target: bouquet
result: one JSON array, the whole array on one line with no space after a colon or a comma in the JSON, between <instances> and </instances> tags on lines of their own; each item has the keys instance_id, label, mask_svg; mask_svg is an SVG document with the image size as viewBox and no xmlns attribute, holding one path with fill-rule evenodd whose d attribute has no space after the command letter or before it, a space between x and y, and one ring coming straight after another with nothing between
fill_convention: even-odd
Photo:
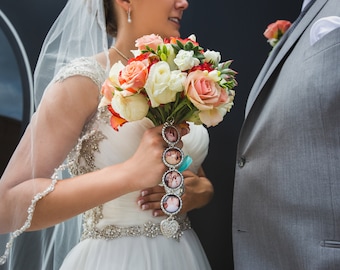
<instances>
[{"instance_id":1,"label":"bouquet","mask_svg":"<svg viewBox=\"0 0 340 270\"><path fill-rule=\"evenodd\" d=\"M160 125L171 119L172 123L177 124L187 121L208 126L215 126L222 121L224 116L232 108L235 94L234 88L237 84L235 78L236 72L230 68L232 60L220 63L221 57L219 52L203 49L196 41L196 37L192 35L185 39L177 38L170 38L162 39L159 35L151 34L137 39L135 43L137 50L132 51L134 58L129 59L126 67L119 61L112 66L108 77L104 83L101 90L102 98L98 107L107 107L112 114L110 122L115 131L125 123L142 119L147 116L155 125Z\"/></svg>"}]
</instances>

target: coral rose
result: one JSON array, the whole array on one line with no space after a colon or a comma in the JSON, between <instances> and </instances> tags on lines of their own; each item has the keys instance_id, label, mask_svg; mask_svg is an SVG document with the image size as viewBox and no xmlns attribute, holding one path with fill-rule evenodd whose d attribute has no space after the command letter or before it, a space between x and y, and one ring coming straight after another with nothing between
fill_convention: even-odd
<instances>
[{"instance_id":1,"label":"coral rose","mask_svg":"<svg viewBox=\"0 0 340 270\"><path fill-rule=\"evenodd\" d=\"M134 93L138 92L144 85L146 81L148 73L148 68L147 61L131 61L126 67L121 70L119 77L119 82L122 88L131 92Z\"/></svg>"},{"instance_id":2,"label":"coral rose","mask_svg":"<svg viewBox=\"0 0 340 270\"><path fill-rule=\"evenodd\" d=\"M276 22L269 24L267 28L264 33L264 36L268 39L276 38L277 39L284 33L286 32L291 25L292 24L288 21L284 20L277 20Z\"/></svg>"},{"instance_id":3,"label":"coral rose","mask_svg":"<svg viewBox=\"0 0 340 270\"><path fill-rule=\"evenodd\" d=\"M263 34L268 40L271 46L275 46L278 41L281 37L288 29L291 25L291 24L289 21L285 20L277 20L277 21L268 25L264 33Z\"/></svg>"},{"instance_id":4,"label":"coral rose","mask_svg":"<svg viewBox=\"0 0 340 270\"><path fill-rule=\"evenodd\" d=\"M110 80L108 79L106 79L102 86L101 91L101 93L103 97L100 101L99 108L109 105L111 102L115 89L112 84Z\"/></svg>"}]
</instances>

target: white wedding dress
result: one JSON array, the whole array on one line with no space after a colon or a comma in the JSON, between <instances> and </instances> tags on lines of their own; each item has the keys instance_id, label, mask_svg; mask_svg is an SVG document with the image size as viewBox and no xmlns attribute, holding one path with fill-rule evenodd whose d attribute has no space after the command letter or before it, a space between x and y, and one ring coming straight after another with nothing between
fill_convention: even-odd
<instances>
[{"instance_id":1,"label":"white wedding dress","mask_svg":"<svg viewBox=\"0 0 340 270\"><path fill-rule=\"evenodd\" d=\"M153 217L151 211L142 211L137 204L137 198L140 192L133 192L99 206L84 213L83 218L82 239L68 254L61 267L62 270L104 270L108 269L127 270L159 270L163 269L180 270L204 270L211 269L206 256L197 235L191 227L189 219L185 216L179 217L180 229L175 238L168 238L162 235L159 226L160 222L166 217ZM139 121L127 123L116 132L109 124L110 113L103 107L85 127L77 145L68 157L69 170L73 176L100 169L109 165L122 162L129 158L135 151L145 130L153 126L152 122L146 118ZM194 160L189 169L196 172L204 160L208 151L209 137L206 128L201 125L190 124L190 133L182 138L184 144L183 152ZM99 89L105 78L106 74L100 65L94 60L90 58L81 58L73 62L62 70L56 77L55 81L61 81L70 76L81 75L89 77L97 84ZM144 175L136 175L142 182Z\"/></svg>"}]
</instances>

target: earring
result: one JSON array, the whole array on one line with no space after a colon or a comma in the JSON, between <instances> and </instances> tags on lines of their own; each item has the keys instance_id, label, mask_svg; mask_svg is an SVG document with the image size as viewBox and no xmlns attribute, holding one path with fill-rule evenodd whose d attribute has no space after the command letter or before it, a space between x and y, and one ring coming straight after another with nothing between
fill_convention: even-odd
<instances>
[{"instance_id":1,"label":"earring","mask_svg":"<svg viewBox=\"0 0 340 270\"><path fill-rule=\"evenodd\" d=\"M127 19L128 23L131 23L132 22L131 17L131 11L130 6L127 13Z\"/></svg>"}]
</instances>

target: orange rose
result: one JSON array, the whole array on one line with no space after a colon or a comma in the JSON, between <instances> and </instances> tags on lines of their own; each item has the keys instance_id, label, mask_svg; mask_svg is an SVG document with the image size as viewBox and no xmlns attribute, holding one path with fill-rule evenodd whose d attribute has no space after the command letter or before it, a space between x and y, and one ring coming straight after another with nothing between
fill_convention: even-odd
<instances>
[{"instance_id":1,"label":"orange rose","mask_svg":"<svg viewBox=\"0 0 340 270\"><path fill-rule=\"evenodd\" d=\"M101 93L107 100L111 101L112 99L115 88L112 85L111 81L108 79L106 79L102 86L101 91Z\"/></svg>"},{"instance_id":2,"label":"orange rose","mask_svg":"<svg viewBox=\"0 0 340 270\"><path fill-rule=\"evenodd\" d=\"M277 20L276 22L269 24L264 33L263 33L266 38L267 38L270 45L274 47L281 37L288 29L291 25L291 24L289 21L285 20Z\"/></svg>"},{"instance_id":3,"label":"orange rose","mask_svg":"<svg viewBox=\"0 0 340 270\"><path fill-rule=\"evenodd\" d=\"M133 93L135 93L139 91L144 85L146 81L148 73L148 66L145 61L131 61L126 67L122 69L119 75L119 82L122 88Z\"/></svg>"},{"instance_id":4,"label":"orange rose","mask_svg":"<svg viewBox=\"0 0 340 270\"><path fill-rule=\"evenodd\" d=\"M288 29L291 25L292 24L288 21L284 20L277 20L276 22L269 24L267 28L264 33L264 36L268 39L273 39L271 38L279 39Z\"/></svg>"},{"instance_id":5,"label":"orange rose","mask_svg":"<svg viewBox=\"0 0 340 270\"><path fill-rule=\"evenodd\" d=\"M177 44L177 41L179 41L184 45L190 42L195 46L199 46L199 44L200 43L196 42L196 38L195 35L192 35L187 38L183 39L178 37L170 37L169 39L165 39L167 43L173 44Z\"/></svg>"},{"instance_id":6,"label":"orange rose","mask_svg":"<svg viewBox=\"0 0 340 270\"><path fill-rule=\"evenodd\" d=\"M111 79L106 79L101 88L101 95L103 96L100 101L99 108L106 106L110 104L114 94L115 89L112 84L110 80Z\"/></svg>"}]
</instances>

